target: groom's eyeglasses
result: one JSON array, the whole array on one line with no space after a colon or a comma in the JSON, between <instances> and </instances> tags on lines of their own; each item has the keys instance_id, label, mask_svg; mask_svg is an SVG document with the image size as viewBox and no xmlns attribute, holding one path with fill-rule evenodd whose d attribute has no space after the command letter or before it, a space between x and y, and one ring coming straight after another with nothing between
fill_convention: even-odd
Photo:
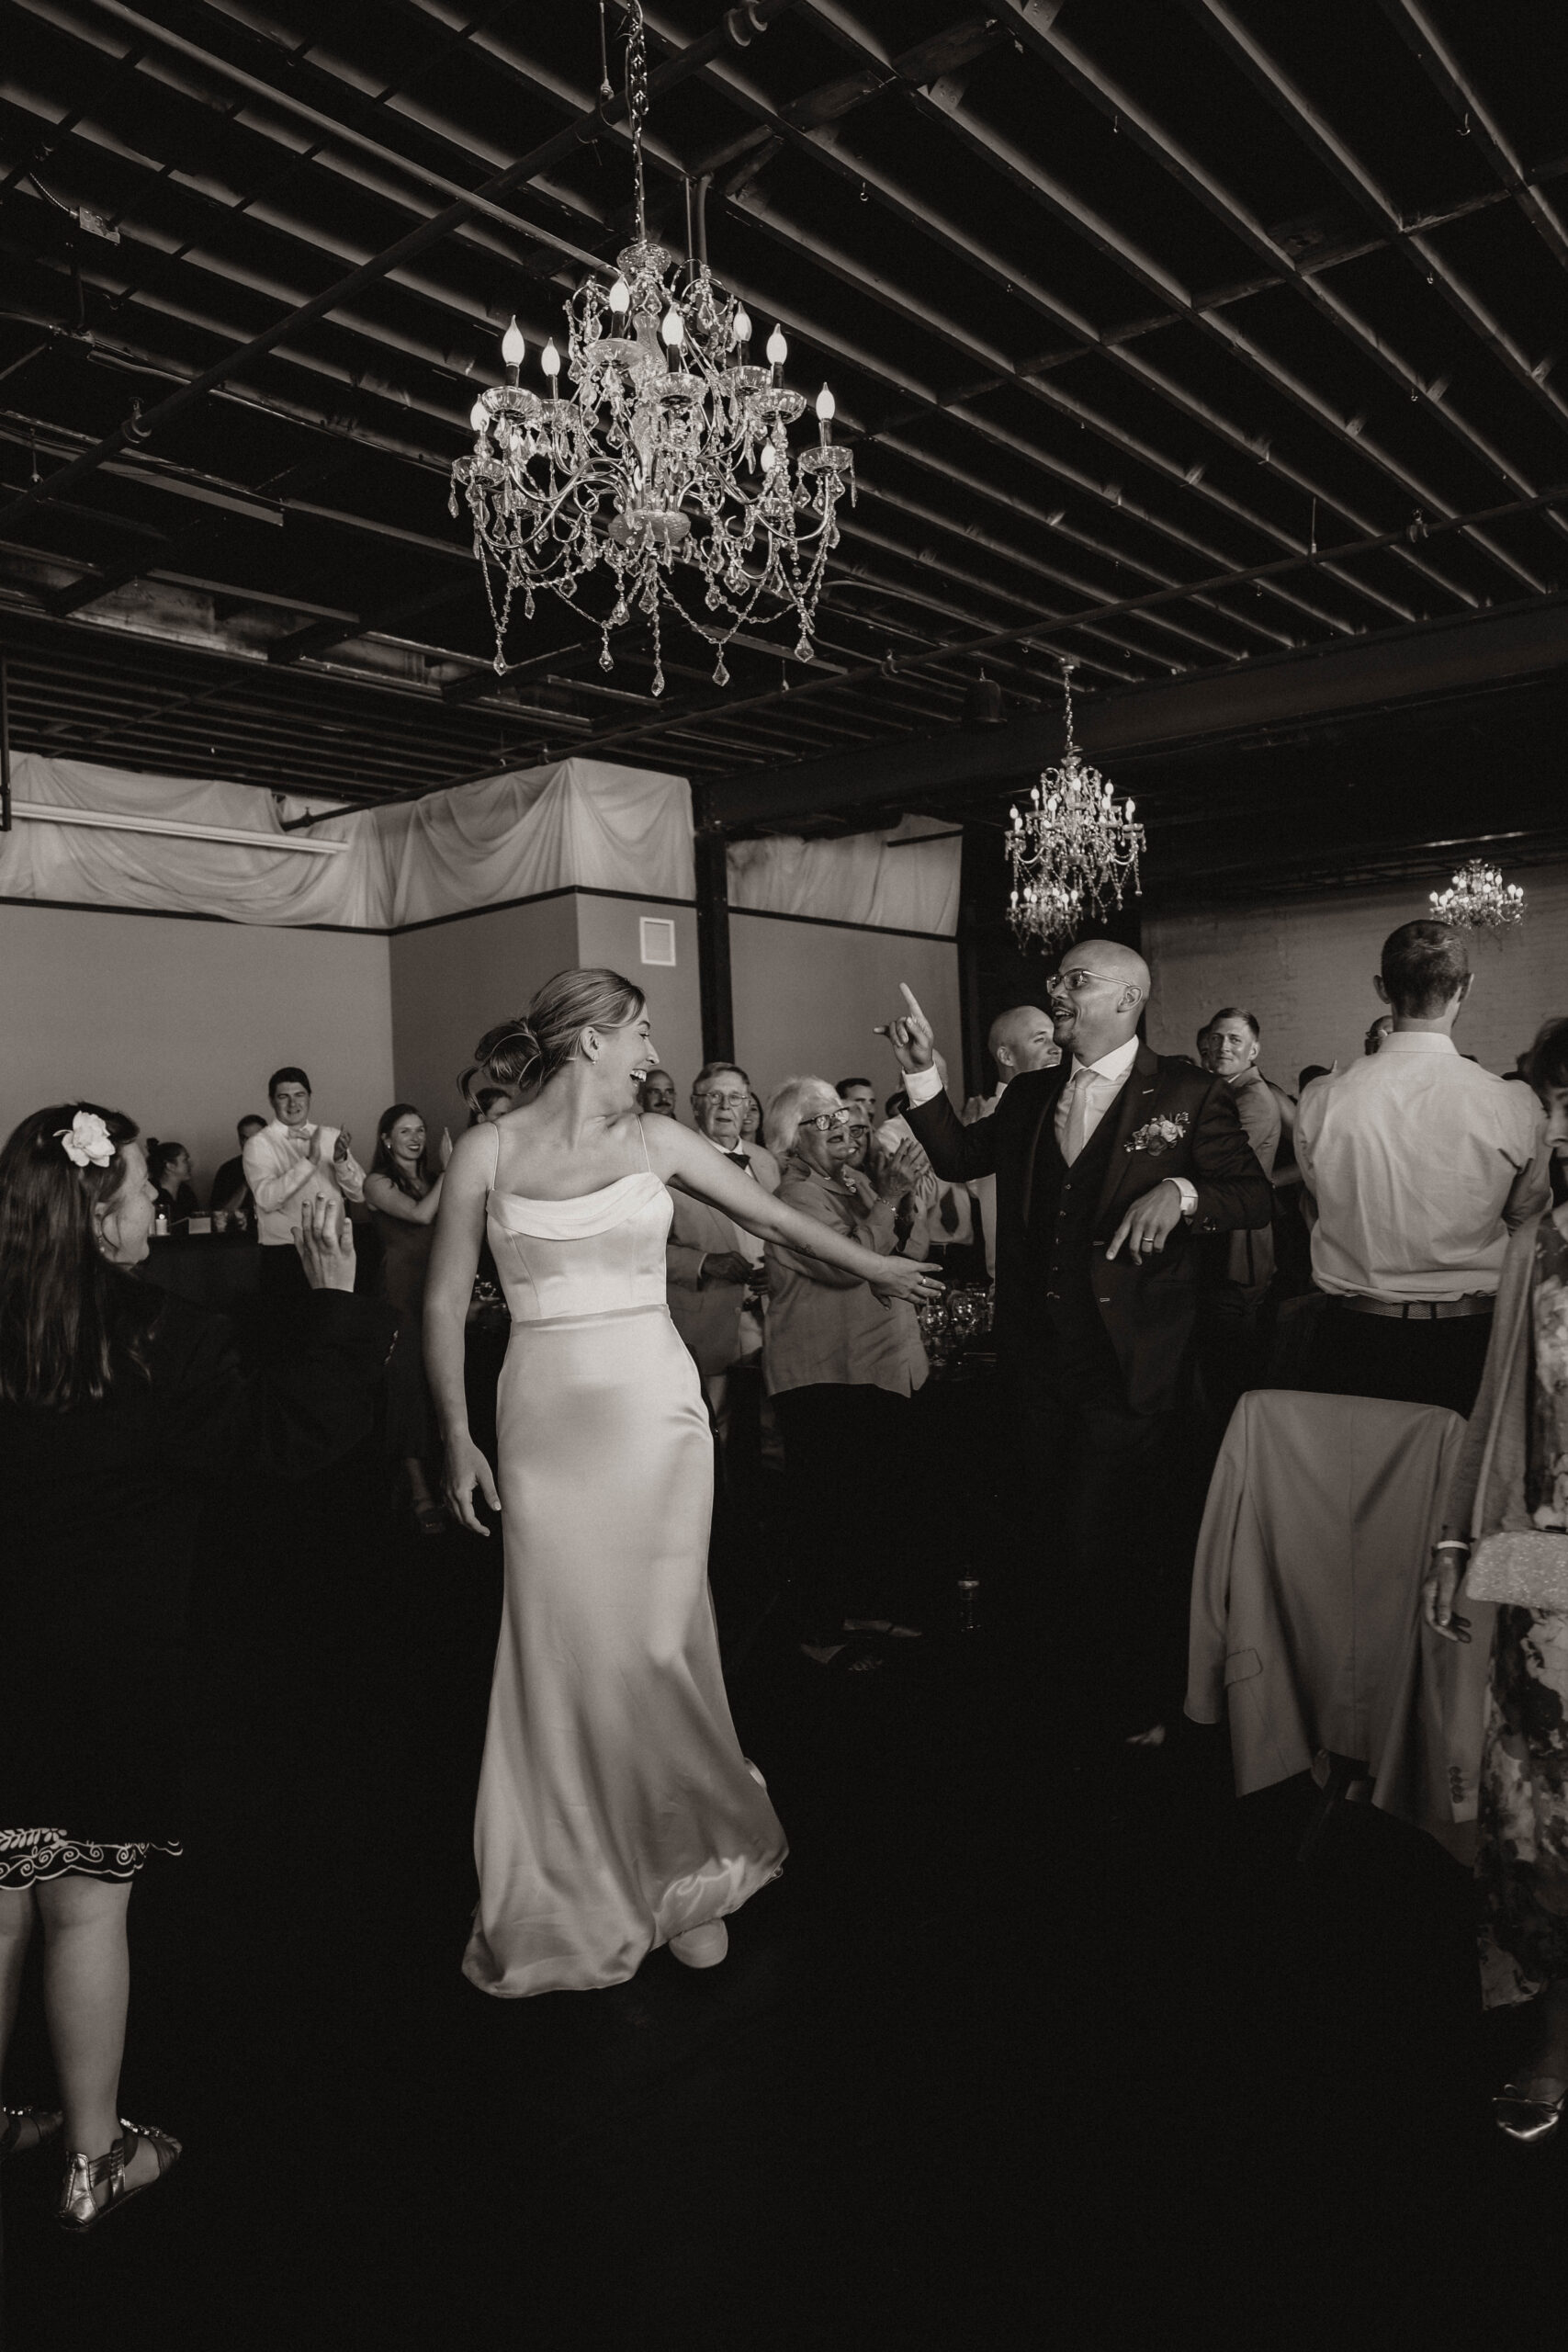
<instances>
[{"instance_id":1,"label":"groom's eyeglasses","mask_svg":"<svg viewBox=\"0 0 1568 2352\"><path fill-rule=\"evenodd\" d=\"M852 1124L861 1125L865 1123L859 1120L852 1110L846 1106L830 1112L826 1112L803 1117L800 1124L812 1128L820 1133L826 1133L834 1128Z\"/></svg>"},{"instance_id":2,"label":"groom's eyeglasses","mask_svg":"<svg viewBox=\"0 0 1568 2352\"><path fill-rule=\"evenodd\" d=\"M1109 976L1099 974L1084 967L1070 967L1057 972L1053 978L1053 983L1077 994L1089 985L1109 982Z\"/></svg>"}]
</instances>

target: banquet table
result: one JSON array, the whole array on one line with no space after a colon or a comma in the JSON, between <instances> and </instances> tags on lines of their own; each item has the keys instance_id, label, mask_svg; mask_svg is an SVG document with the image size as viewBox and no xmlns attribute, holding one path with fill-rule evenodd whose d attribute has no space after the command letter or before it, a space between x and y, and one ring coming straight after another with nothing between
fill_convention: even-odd
<instances>
[{"instance_id":1,"label":"banquet table","mask_svg":"<svg viewBox=\"0 0 1568 2352\"><path fill-rule=\"evenodd\" d=\"M144 1280L201 1306L224 1311L236 1302L254 1295L259 1289L261 1249L258 1244L227 1236L153 1238L141 1272Z\"/></svg>"}]
</instances>

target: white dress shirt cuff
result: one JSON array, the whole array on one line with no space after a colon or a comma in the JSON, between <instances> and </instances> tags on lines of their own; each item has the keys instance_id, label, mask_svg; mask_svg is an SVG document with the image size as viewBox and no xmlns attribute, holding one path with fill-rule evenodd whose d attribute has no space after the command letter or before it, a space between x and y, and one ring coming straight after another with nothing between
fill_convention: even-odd
<instances>
[{"instance_id":1,"label":"white dress shirt cuff","mask_svg":"<svg viewBox=\"0 0 1568 2352\"><path fill-rule=\"evenodd\" d=\"M941 1074L933 1065L929 1069L908 1072L906 1076L906 1091L911 1107L918 1107L934 1099L942 1091L942 1084Z\"/></svg>"},{"instance_id":2,"label":"white dress shirt cuff","mask_svg":"<svg viewBox=\"0 0 1568 2352\"><path fill-rule=\"evenodd\" d=\"M1195 1213L1197 1205L1197 1192L1191 1182L1184 1177L1176 1176L1168 1179L1178 1189L1181 1204L1181 1214L1184 1219L1190 1220Z\"/></svg>"}]
</instances>

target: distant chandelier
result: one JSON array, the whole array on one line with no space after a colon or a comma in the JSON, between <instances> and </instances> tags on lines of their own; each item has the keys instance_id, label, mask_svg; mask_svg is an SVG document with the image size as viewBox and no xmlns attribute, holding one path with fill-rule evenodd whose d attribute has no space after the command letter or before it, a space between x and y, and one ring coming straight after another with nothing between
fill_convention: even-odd
<instances>
[{"instance_id":1,"label":"distant chandelier","mask_svg":"<svg viewBox=\"0 0 1568 2352\"><path fill-rule=\"evenodd\" d=\"M1449 889L1430 894L1430 903L1435 918L1462 928L1500 931L1519 922L1524 915L1524 891L1518 885L1505 885L1500 870L1472 859L1455 875Z\"/></svg>"},{"instance_id":2,"label":"distant chandelier","mask_svg":"<svg viewBox=\"0 0 1568 2352\"><path fill-rule=\"evenodd\" d=\"M613 668L610 636L642 612L652 625L655 695L662 692L660 605L669 605L716 649L715 684L728 684L723 650L743 627L798 623L795 658L807 661L828 554L839 542L834 509L846 488L854 498L853 457L832 443L833 397L825 384L816 404L819 442L793 458L786 436L807 402L782 382L788 345L776 324L766 346L767 367L750 363L751 322L741 304L712 277L705 259L683 264L646 234L642 142L649 95L641 0L631 0L626 89L633 142L637 232L608 289L592 279L567 300L565 372L576 392L561 397L562 356L551 338L539 357L547 397L520 385L525 345L514 318L501 345L511 380L481 394L472 409L475 451L454 464L450 512L466 494L496 635L495 671L506 674L505 639L514 597L532 618L536 595L548 589L575 607L579 581L604 565L615 591L607 616L591 616L602 637L601 669ZM690 612L677 587L701 594L706 618Z\"/></svg>"},{"instance_id":3,"label":"distant chandelier","mask_svg":"<svg viewBox=\"0 0 1568 2352\"><path fill-rule=\"evenodd\" d=\"M1122 902L1127 883L1139 888L1139 859L1145 846L1144 828L1134 822L1134 801L1116 802L1111 785L1083 761L1073 737L1071 664L1064 665L1066 745L1061 766L1044 770L1024 812L1012 806L1006 846L1013 879L1009 914L1021 944L1032 940L1044 947L1071 938L1089 911L1101 917Z\"/></svg>"}]
</instances>

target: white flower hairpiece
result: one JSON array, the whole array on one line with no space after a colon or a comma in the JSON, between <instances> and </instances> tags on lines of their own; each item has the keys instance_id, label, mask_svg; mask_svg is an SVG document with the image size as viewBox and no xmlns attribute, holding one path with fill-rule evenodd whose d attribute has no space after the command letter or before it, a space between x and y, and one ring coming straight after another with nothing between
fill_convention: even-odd
<instances>
[{"instance_id":1,"label":"white flower hairpiece","mask_svg":"<svg viewBox=\"0 0 1568 2352\"><path fill-rule=\"evenodd\" d=\"M115 1156L115 1147L103 1120L99 1114L79 1111L74 1114L71 1129L56 1131L56 1139L60 1140L66 1155L76 1167L84 1168L90 1164L102 1168L108 1166Z\"/></svg>"}]
</instances>

